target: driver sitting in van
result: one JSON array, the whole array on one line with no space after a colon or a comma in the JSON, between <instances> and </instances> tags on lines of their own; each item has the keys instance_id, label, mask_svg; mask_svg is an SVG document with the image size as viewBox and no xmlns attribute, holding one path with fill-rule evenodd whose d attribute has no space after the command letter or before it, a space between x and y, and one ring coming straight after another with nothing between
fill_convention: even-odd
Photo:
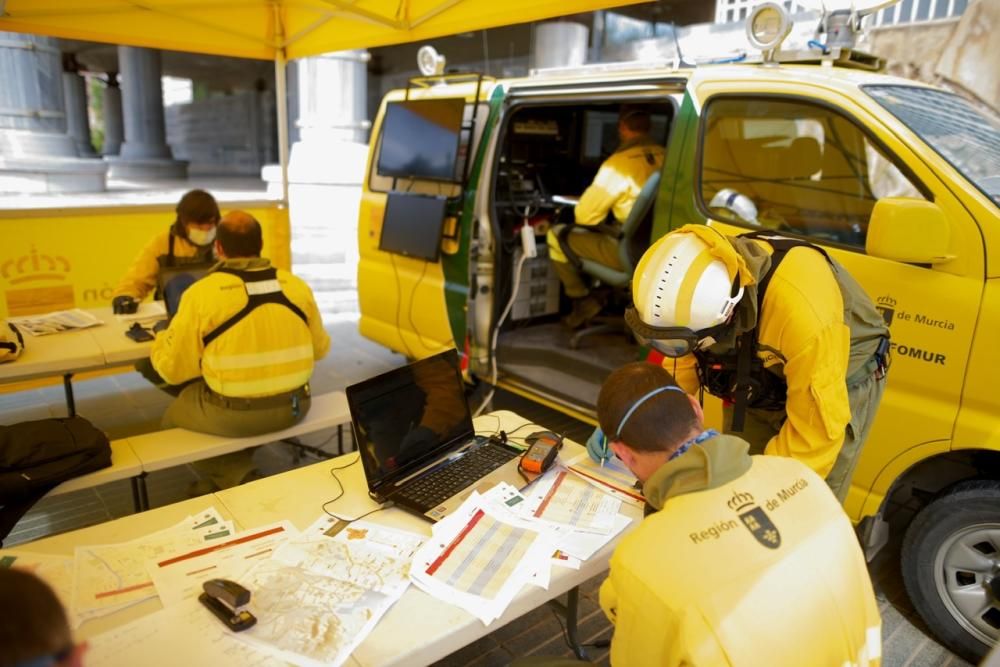
<instances>
[{"instance_id":1,"label":"driver sitting in van","mask_svg":"<svg viewBox=\"0 0 1000 667\"><path fill-rule=\"evenodd\" d=\"M649 112L642 108L623 106L619 111L618 132L621 143L615 152L602 163L592 183L581 196L575 208L575 221L576 225L595 226L604 222L610 211L617 225L627 219L642 187L650 176L661 169L664 159L664 149L650 137L651 119ZM589 287L575 267L569 262L560 245L559 238L560 226L552 227L547 236L550 257L566 293L573 301L573 311L563 319L564 324L573 329L581 327L601 311L603 303L597 296L591 295ZM595 261L614 269L622 269L618 256L618 240L610 235L602 233L566 235L566 240L570 248L578 257Z\"/></svg>"}]
</instances>

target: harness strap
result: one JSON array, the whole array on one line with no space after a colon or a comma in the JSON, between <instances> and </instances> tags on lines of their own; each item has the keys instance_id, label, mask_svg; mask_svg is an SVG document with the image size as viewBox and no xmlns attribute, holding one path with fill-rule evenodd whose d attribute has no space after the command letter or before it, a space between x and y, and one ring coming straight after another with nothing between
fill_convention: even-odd
<instances>
[{"instance_id":1,"label":"harness strap","mask_svg":"<svg viewBox=\"0 0 1000 667\"><path fill-rule=\"evenodd\" d=\"M175 264L175 255L174 251L175 237L176 236L172 228L168 236L168 250L166 264L169 267L173 267Z\"/></svg>"},{"instance_id":2,"label":"harness strap","mask_svg":"<svg viewBox=\"0 0 1000 667\"><path fill-rule=\"evenodd\" d=\"M249 271L233 269L223 267L215 271L219 273L226 273L236 276L243 281L248 297L247 304L239 311L203 337L203 345L207 347L214 340L234 326L260 306L271 303L284 306L289 309L308 326L307 317L301 309L289 300L282 290L277 280L277 270L272 267L262 270Z\"/></svg>"},{"instance_id":3,"label":"harness strap","mask_svg":"<svg viewBox=\"0 0 1000 667\"><path fill-rule=\"evenodd\" d=\"M767 272L761 279L757 287L757 324L754 328L743 333L738 339L737 368L732 423L731 430L737 432L742 432L745 420L745 414L749 401L752 386L750 381L752 361L757 351L757 334L765 293L776 270L790 250L796 247L807 247L820 252L833 268L833 262L825 250L808 242L778 236L770 232L762 230L741 235L742 238L747 238L764 240L772 246L771 263Z\"/></svg>"}]
</instances>

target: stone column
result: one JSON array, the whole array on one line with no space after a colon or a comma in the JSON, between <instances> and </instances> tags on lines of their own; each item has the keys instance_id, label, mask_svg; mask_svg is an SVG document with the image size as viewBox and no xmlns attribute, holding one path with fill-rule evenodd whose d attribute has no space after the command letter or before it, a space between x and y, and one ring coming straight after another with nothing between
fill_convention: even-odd
<instances>
[{"instance_id":1,"label":"stone column","mask_svg":"<svg viewBox=\"0 0 1000 667\"><path fill-rule=\"evenodd\" d=\"M291 145L289 165L289 200L292 230L292 260L297 274L309 282L324 313L357 312L356 269L358 260L356 235L358 211L367 152L365 140L370 123L367 117L367 50L331 53L298 60L294 63L295 74L287 77L296 87L288 95L297 98L295 122L300 138ZM268 164L261 171L271 193L280 192L280 167Z\"/></svg>"},{"instance_id":2,"label":"stone column","mask_svg":"<svg viewBox=\"0 0 1000 667\"><path fill-rule=\"evenodd\" d=\"M122 101L121 90L118 83L118 72L108 72L104 93L103 118L104 126L104 136L103 155L110 156L119 154L124 135L122 111Z\"/></svg>"},{"instance_id":3,"label":"stone column","mask_svg":"<svg viewBox=\"0 0 1000 667\"><path fill-rule=\"evenodd\" d=\"M63 68L62 81L68 134L75 141L78 157L93 158L97 157L91 140L88 113L88 101L85 78L80 74L80 67L75 58L72 54L63 54Z\"/></svg>"},{"instance_id":4,"label":"stone column","mask_svg":"<svg viewBox=\"0 0 1000 667\"><path fill-rule=\"evenodd\" d=\"M587 60L589 28L581 24L567 21L556 21L537 24L535 29L532 47L533 67L537 69L583 65Z\"/></svg>"},{"instance_id":5,"label":"stone column","mask_svg":"<svg viewBox=\"0 0 1000 667\"><path fill-rule=\"evenodd\" d=\"M135 47L118 46L124 128L124 139L118 156L107 157L111 178L122 179L186 179L187 162L174 160L166 139L161 78L161 56L158 50Z\"/></svg>"},{"instance_id":6,"label":"stone column","mask_svg":"<svg viewBox=\"0 0 1000 667\"><path fill-rule=\"evenodd\" d=\"M106 167L101 161L78 159L76 143L67 133L62 74L61 53L54 39L31 35L0 32L0 152L0 192L27 193L82 192L106 190Z\"/></svg>"}]
</instances>

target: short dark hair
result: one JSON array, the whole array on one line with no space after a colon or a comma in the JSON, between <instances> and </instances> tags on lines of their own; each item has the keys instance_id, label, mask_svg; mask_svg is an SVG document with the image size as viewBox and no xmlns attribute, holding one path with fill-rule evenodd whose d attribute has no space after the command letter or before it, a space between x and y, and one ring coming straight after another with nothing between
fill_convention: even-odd
<instances>
[{"instance_id":1,"label":"short dark hair","mask_svg":"<svg viewBox=\"0 0 1000 667\"><path fill-rule=\"evenodd\" d=\"M49 656L58 657L73 648L72 636L66 614L59 600L49 586L35 575L27 571L11 568L0 568L0 608L5 610L4 619L0 626L0 665L5 667Z\"/></svg>"},{"instance_id":2,"label":"short dark hair","mask_svg":"<svg viewBox=\"0 0 1000 667\"><path fill-rule=\"evenodd\" d=\"M178 224L218 222L220 217L220 213L217 202L211 194L203 190L195 189L184 194L176 207L177 219Z\"/></svg>"},{"instance_id":3,"label":"short dark hair","mask_svg":"<svg viewBox=\"0 0 1000 667\"><path fill-rule=\"evenodd\" d=\"M602 386L598 399L597 410L600 427L610 440L619 438L631 448L644 451L670 451L681 445L690 435L693 430L700 428L699 420L686 393L678 391L664 391L651 397L639 406L626 422L621 433L616 433L623 417L636 402L651 391L665 386L677 386L673 376L660 366L645 362L635 362L626 365L611 373Z\"/></svg>"},{"instance_id":4,"label":"short dark hair","mask_svg":"<svg viewBox=\"0 0 1000 667\"><path fill-rule=\"evenodd\" d=\"M217 238L224 254L229 258L260 257L263 245L261 225L251 214L237 210L226 214L219 223L217 231Z\"/></svg>"},{"instance_id":5,"label":"short dark hair","mask_svg":"<svg viewBox=\"0 0 1000 667\"><path fill-rule=\"evenodd\" d=\"M633 132L645 134L650 132L652 126L650 113L647 108L629 105L625 105L620 108L619 115L619 122Z\"/></svg>"}]
</instances>

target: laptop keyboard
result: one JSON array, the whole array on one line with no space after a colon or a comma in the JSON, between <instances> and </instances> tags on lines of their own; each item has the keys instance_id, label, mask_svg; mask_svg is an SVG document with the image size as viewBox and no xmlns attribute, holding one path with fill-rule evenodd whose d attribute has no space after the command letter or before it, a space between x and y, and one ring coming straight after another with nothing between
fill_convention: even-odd
<instances>
[{"instance_id":1,"label":"laptop keyboard","mask_svg":"<svg viewBox=\"0 0 1000 667\"><path fill-rule=\"evenodd\" d=\"M517 456L515 452L502 447L486 445L469 452L456 461L408 483L396 495L423 507L432 508L444 501Z\"/></svg>"}]
</instances>

